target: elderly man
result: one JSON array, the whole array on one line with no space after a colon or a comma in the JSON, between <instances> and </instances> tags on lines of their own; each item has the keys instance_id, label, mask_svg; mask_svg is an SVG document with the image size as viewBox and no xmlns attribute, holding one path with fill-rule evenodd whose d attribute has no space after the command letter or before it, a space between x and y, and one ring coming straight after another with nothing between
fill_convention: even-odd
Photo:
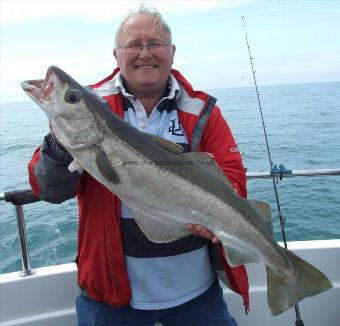
<instances>
[{"instance_id":1,"label":"elderly man","mask_svg":"<svg viewBox=\"0 0 340 326\"><path fill-rule=\"evenodd\" d=\"M42 146L37 149L29 165L30 179L33 191L46 201L58 203L77 195L79 208L78 263L78 282L81 292L77 300L78 325L236 325L223 299L223 294L218 282L217 275L235 291L242 295L246 309L248 306L248 288L247 277L244 267L231 268L226 262L222 246L211 232L201 225L186 225L193 235L165 244L156 244L149 241L139 229L130 210L113 194L86 173L70 172L67 168L72 159L55 138L53 131L45 137ZM171 69L176 48L172 43L170 29L158 12L141 9L125 18L117 32L114 53L118 66L111 75L91 87L107 101L113 111L140 130L163 137L181 145L185 151L202 151L211 153L240 196L246 196L246 179L240 155L232 135L213 98L202 92L194 91L191 86L179 72Z\"/></svg>"}]
</instances>

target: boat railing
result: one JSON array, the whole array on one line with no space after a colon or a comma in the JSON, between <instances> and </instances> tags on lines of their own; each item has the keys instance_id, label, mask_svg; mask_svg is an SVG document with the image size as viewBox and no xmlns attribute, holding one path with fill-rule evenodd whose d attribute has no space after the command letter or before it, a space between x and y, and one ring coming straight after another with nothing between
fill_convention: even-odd
<instances>
[{"instance_id":1,"label":"boat railing","mask_svg":"<svg viewBox=\"0 0 340 326\"><path fill-rule=\"evenodd\" d=\"M35 273L34 269L31 269L27 241L25 223L23 205L33 203L41 200L40 198L36 197L30 189L26 189L24 190L18 190L9 192L5 192L0 194L0 199L13 204L16 210L17 226L20 245L23 270L18 274L23 277L31 275Z\"/></svg>"},{"instance_id":2,"label":"boat railing","mask_svg":"<svg viewBox=\"0 0 340 326\"><path fill-rule=\"evenodd\" d=\"M14 205L16 210L17 227L20 245L23 270L18 274L23 277L32 275L36 272L31 268L26 234L24 212L23 207L24 205L40 201L42 200L35 196L30 188L23 190L19 190L0 193L0 201L5 201ZM304 170L286 170L283 165L278 166L274 165L271 171L257 172L246 172L247 179L261 179L274 177L281 180L286 177L311 176L331 176L340 175L340 169L326 169Z\"/></svg>"},{"instance_id":3,"label":"boat railing","mask_svg":"<svg viewBox=\"0 0 340 326\"><path fill-rule=\"evenodd\" d=\"M281 180L285 177L309 176L331 176L340 175L340 169L319 169L297 170L292 170L286 169L281 163L278 168L277 165L274 165L271 171L255 172L246 172L247 176L247 179L253 179L272 178L273 175L276 178L280 178Z\"/></svg>"}]
</instances>

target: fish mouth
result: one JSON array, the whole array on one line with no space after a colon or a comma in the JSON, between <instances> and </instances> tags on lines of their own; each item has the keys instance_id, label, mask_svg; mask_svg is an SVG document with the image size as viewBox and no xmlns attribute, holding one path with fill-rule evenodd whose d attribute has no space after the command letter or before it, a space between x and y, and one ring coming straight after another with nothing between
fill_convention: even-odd
<instances>
[{"instance_id":1,"label":"fish mouth","mask_svg":"<svg viewBox=\"0 0 340 326\"><path fill-rule=\"evenodd\" d=\"M103 131L84 101L80 102L82 99L83 91L86 95L86 90L63 71L59 68L55 66L50 66L47 71L45 79L29 80L23 81L21 85L26 94L44 111L48 118L51 130L62 145L69 150L76 150L85 149L94 145L103 139ZM72 102L72 97L76 99L77 101ZM81 92L79 102L77 98ZM68 98L66 94L70 90Z\"/></svg>"},{"instance_id":2,"label":"fish mouth","mask_svg":"<svg viewBox=\"0 0 340 326\"><path fill-rule=\"evenodd\" d=\"M54 95L55 89L54 84L53 67L50 67L47 71L45 79L30 80L22 81L21 86L26 93L39 105L43 108L45 108L54 103Z\"/></svg>"}]
</instances>

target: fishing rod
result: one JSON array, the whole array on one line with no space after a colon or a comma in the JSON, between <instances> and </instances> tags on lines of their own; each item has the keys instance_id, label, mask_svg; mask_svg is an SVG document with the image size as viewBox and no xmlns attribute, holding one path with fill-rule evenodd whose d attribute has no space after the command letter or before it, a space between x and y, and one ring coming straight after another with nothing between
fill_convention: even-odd
<instances>
[{"instance_id":1,"label":"fishing rod","mask_svg":"<svg viewBox=\"0 0 340 326\"><path fill-rule=\"evenodd\" d=\"M245 23L244 16L242 16L243 25L248 51L251 66L257 97L261 118L264 134L266 145L267 151L270 167L271 174L274 190L280 225L284 246L287 250L287 243L285 229L285 219L282 214L278 192L275 180L275 175L273 172L273 163L271 158L271 154L265 125L264 120L263 112L256 80L254 66L253 62L253 58L251 55ZM296 321L295 324L297 326L304 326L303 320L301 318L298 302L295 306Z\"/></svg>"}]
</instances>

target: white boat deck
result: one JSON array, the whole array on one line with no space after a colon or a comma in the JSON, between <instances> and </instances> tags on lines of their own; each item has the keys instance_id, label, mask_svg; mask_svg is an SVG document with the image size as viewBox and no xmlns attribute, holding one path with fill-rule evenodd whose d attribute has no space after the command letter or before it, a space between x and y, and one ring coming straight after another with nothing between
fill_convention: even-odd
<instances>
[{"instance_id":1,"label":"white boat deck","mask_svg":"<svg viewBox=\"0 0 340 326\"><path fill-rule=\"evenodd\" d=\"M317 241L310 241L288 242L288 248L318 268L327 275L333 284L333 288L316 296L304 300L299 303L300 313L305 326L340 326L340 240L319 240ZM247 264L250 287L250 300L251 310L248 315L242 314L241 300L229 291L227 291L225 296L229 309L235 316L239 326L246 326L251 325L262 326L266 325L281 326L295 325L295 310L291 309L278 316L272 316L267 304L266 285L266 272L264 264Z\"/></svg>"},{"instance_id":2,"label":"white boat deck","mask_svg":"<svg viewBox=\"0 0 340 326\"><path fill-rule=\"evenodd\" d=\"M0 275L0 326L6 326L66 326L76 325L75 299L78 294L78 290L76 282L76 264L65 264L49 267L39 268L34 275L27 277L19 277L17 272ZM329 277L333 284L334 288L319 295L305 300L300 303L300 312L305 326L340 326L340 240L319 240L313 241L289 242L287 247L320 269ZM280 326L295 325L295 311L292 309L276 317L271 316L267 303L266 292L266 272L263 264L249 264L247 267L251 289L250 290L250 298L251 310L248 315L245 315L241 297L225 289L225 297L229 308L240 326L255 325L269 325Z\"/></svg>"}]
</instances>

